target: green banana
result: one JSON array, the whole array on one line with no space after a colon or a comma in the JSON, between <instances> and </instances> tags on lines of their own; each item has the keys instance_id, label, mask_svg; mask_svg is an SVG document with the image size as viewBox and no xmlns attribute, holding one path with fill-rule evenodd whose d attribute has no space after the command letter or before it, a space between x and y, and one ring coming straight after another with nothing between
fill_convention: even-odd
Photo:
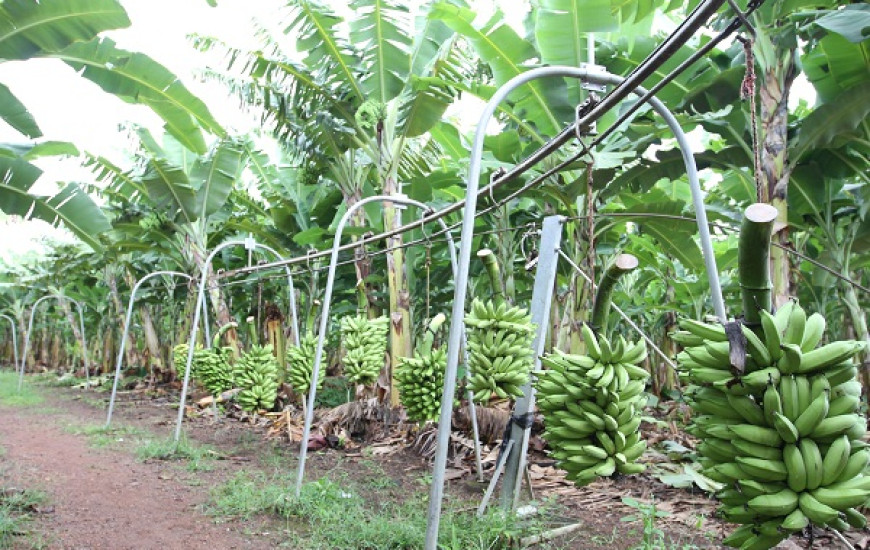
<instances>
[{"instance_id":1,"label":"green banana","mask_svg":"<svg viewBox=\"0 0 870 550\"><path fill-rule=\"evenodd\" d=\"M813 495L806 491L799 494L799 507L802 513L813 523L817 525L823 525L837 517L839 512L835 509L818 501Z\"/></svg>"},{"instance_id":2,"label":"green banana","mask_svg":"<svg viewBox=\"0 0 870 550\"><path fill-rule=\"evenodd\" d=\"M789 514L797 508L798 504L798 493L788 488L786 488L776 493L754 497L746 503L749 508L763 516L771 517L784 516Z\"/></svg>"},{"instance_id":3,"label":"green banana","mask_svg":"<svg viewBox=\"0 0 870 550\"><path fill-rule=\"evenodd\" d=\"M794 425L797 429L800 437L805 437L812 433L823 419L827 416L829 408L829 390L826 390L810 403L795 421Z\"/></svg>"},{"instance_id":4,"label":"green banana","mask_svg":"<svg viewBox=\"0 0 870 550\"><path fill-rule=\"evenodd\" d=\"M823 473L821 483L823 487L834 483L846 467L848 463L851 453L851 446L848 437L844 434L835 440L829 447L823 459Z\"/></svg>"},{"instance_id":5,"label":"green banana","mask_svg":"<svg viewBox=\"0 0 870 550\"><path fill-rule=\"evenodd\" d=\"M826 321L823 315L816 312L807 317L804 329L804 333L800 345L803 352L808 352L812 350L821 342L826 326Z\"/></svg>"},{"instance_id":6,"label":"green banana","mask_svg":"<svg viewBox=\"0 0 870 550\"><path fill-rule=\"evenodd\" d=\"M687 318L679 320L680 328L702 338L706 341L723 342L727 341L728 339L723 326L718 324L714 325Z\"/></svg>"},{"instance_id":7,"label":"green banana","mask_svg":"<svg viewBox=\"0 0 870 550\"><path fill-rule=\"evenodd\" d=\"M755 479L761 481L784 481L787 479L788 471L783 461L768 460L751 457L741 457L739 456L734 459L739 466L746 474Z\"/></svg>"},{"instance_id":8,"label":"green banana","mask_svg":"<svg viewBox=\"0 0 870 550\"><path fill-rule=\"evenodd\" d=\"M817 444L812 439L804 438L798 442L798 447L803 458L806 472L807 483L806 488L808 490L816 489L821 484L823 477L823 459Z\"/></svg>"},{"instance_id":9,"label":"green banana","mask_svg":"<svg viewBox=\"0 0 870 550\"><path fill-rule=\"evenodd\" d=\"M807 481L807 473L803 457L796 445L790 442L783 447L782 455L788 471L787 481L789 488L797 493L799 493L806 489Z\"/></svg>"}]
</instances>

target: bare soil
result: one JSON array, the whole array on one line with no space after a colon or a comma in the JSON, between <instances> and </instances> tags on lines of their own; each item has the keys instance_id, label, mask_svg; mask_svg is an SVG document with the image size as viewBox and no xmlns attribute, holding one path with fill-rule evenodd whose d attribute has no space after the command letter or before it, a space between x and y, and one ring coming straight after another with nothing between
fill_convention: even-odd
<instances>
[{"instance_id":1,"label":"bare soil","mask_svg":"<svg viewBox=\"0 0 870 550\"><path fill-rule=\"evenodd\" d=\"M50 387L51 404L28 408L0 408L0 486L44 490L49 500L36 516L35 528L51 549L154 549L274 548L286 544L289 525L270 516L246 520L209 517L202 511L211 490L241 471L274 471L275 467L295 472L298 443L276 432L274 424L254 419L212 418L207 415L185 420L185 433L191 440L217 448L219 460L210 461L208 470L193 471L172 461L156 460L138 461L133 455L133 445L120 440L108 448L95 448L86 435L73 434L69 426L99 426L105 422L105 393ZM669 548L722 548L720 541L733 528L714 517L715 503L702 492L668 487L649 474L602 480L580 489L565 481L543 452L530 453L530 474L534 499L548 501L552 526L580 523L581 529L550 542L547 548L618 549L635 547L642 541L643 525L637 510L623 503L624 496L655 503L658 510L666 514L654 523ZM414 435L392 433L370 441L352 443L346 448L309 452L306 481L329 475L360 482L379 476L386 481L366 496L375 506L379 499L397 500L417 496L425 490L431 466ZM134 427L162 437L171 436L178 407L165 397L128 392L117 403L113 425ZM476 480L469 455L450 459L447 490L449 498L476 507L487 485ZM484 461L487 480L491 475L498 449L487 448ZM868 548L866 533L849 534L854 548ZM822 535L814 548L836 548L836 542ZM787 541L781 548L807 548L804 541ZM498 506L498 492L490 505Z\"/></svg>"}]
</instances>

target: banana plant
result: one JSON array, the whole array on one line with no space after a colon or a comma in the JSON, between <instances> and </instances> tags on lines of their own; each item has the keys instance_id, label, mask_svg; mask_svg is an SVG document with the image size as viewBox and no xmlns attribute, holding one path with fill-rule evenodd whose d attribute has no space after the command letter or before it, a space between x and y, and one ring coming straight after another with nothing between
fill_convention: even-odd
<instances>
[{"instance_id":1,"label":"banana plant","mask_svg":"<svg viewBox=\"0 0 870 550\"><path fill-rule=\"evenodd\" d=\"M210 237L229 216L225 215L233 188L238 184L244 164L244 149L236 139L219 140L205 155L192 155L181 143L167 135L162 146L144 129L136 129L140 149L136 153L136 165L126 171L100 157L91 157L89 165L99 180L107 183L104 195L116 204L147 215L131 220L119 219L112 237L117 239L112 245L125 252L151 250L156 245L165 251L168 258L173 258L183 272L204 273L210 288L209 293L217 322L223 326L233 320L223 294L216 283L215 274L211 266L204 265L211 245ZM231 346L238 340L234 330L226 334Z\"/></svg>"},{"instance_id":2,"label":"banana plant","mask_svg":"<svg viewBox=\"0 0 870 550\"><path fill-rule=\"evenodd\" d=\"M149 106L165 123L165 130L192 151L203 155L207 150L203 129L220 137L225 132L203 102L187 90L174 74L144 54L119 49L112 40L98 36L105 31L128 27L131 21L118 0L45 0L40 2L13 0L0 4L0 62L46 58L59 59L82 76L123 100ZM39 144L23 153L16 147L0 144L0 211L42 219L54 225L61 223L95 250L103 249L98 237L110 227L98 207L78 185L69 182L54 196L38 196L29 191L42 172L30 161L40 154L39 148L51 150L51 154L78 154L74 147L47 142ZM8 87L0 83L0 118L28 139L39 139L43 133L23 101L15 96Z\"/></svg>"},{"instance_id":3,"label":"banana plant","mask_svg":"<svg viewBox=\"0 0 870 550\"><path fill-rule=\"evenodd\" d=\"M306 52L300 62L295 54L282 50L279 38L267 38L263 48L255 52L238 51L212 39L201 38L201 46L224 49L230 59L229 70L239 69L235 74L213 73L241 95L244 100L260 108L276 133L297 155L299 166L340 189L348 208L369 193L395 194L405 190L402 185L431 172L440 149L426 134L439 122L457 92L446 83L457 80L474 68L457 44L456 33L441 21L431 16L432 2L421 5L414 16L405 5L393 0L355 0L348 5L349 15L346 19L319 1L298 0L291 3L286 31L295 37L295 51ZM410 294L400 236L388 241L388 277L393 365L398 358L412 356L411 320L406 298ZM371 316L375 313L376 293L369 280L373 269L365 254L356 255L357 278L363 282ZM357 228L378 224L376 209L360 210L350 224ZM383 228L394 228L402 222L398 211L389 203L383 207ZM392 392L392 398L398 404L398 392Z\"/></svg>"}]
</instances>

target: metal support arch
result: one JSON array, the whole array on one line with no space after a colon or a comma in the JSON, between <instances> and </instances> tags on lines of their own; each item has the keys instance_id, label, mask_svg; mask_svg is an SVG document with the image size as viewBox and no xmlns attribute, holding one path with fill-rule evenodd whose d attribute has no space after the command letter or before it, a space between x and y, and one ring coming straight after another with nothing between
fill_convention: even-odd
<instances>
[{"instance_id":1,"label":"metal support arch","mask_svg":"<svg viewBox=\"0 0 870 550\"><path fill-rule=\"evenodd\" d=\"M40 298L35 302L31 310L29 319L27 332L25 336L25 342L23 354L20 360L20 367L18 387L19 392L22 386L30 340L30 336L32 332L33 320L39 304L43 301L49 299L66 300L76 305L78 311L81 335L82 337L82 349L81 354L86 377L86 382L89 382L89 368L87 358L87 346L83 318L83 310L81 305L75 300L66 296L52 295L48 295Z\"/></svg>"},{"instance_id":2,"label":"metal support arch","mask_svg":"<svg viewBox=\"0 0 870 550\"><path fill-rule=\"evenodd\" d=\"M472 147L466 191L466 200L463 213L458 269L451 320L461 319L465 312L469 268L484 140L487 126L499 104L516 88L530 81L545 77L573 77L603 84L622 84L627 80L622 77L581 67L553 66L533 69L512 78L497 90L485 107L479 120ZM665 120L677 137L687 169L708 275L716 313L722 321L726 319L716 267L695 162L684 133L675 119L660 101L651 96L650 104ZM425 550L436 550L444 488L444 473L446 466L453 403L442 398L442 402L432 484L430 489L428 519L425 546ZM459 323L451 322L448 340L448 358L443 396L452 395L455 389L461 334ZM636 87L634 93L646 93L642 88Z\"/></svg>"},{"instance_id":3,"label":"metal support arch","mask_svg":"<svg viewBox=\"0 0 870 550\"><path fill-rule=\"evenodd\" d=\"M428 205L401 195L392 196L378 195L365 198L349 207L339 222L334 237L321 316L318 338L311 379L316 381L318 377L328 325L328 319L337 261L343 229L353 213L358 209L371 202L393 202L405 205L411 205L420 208L424 217L432 211ZM307 444L313 419L317 386L314 382L310 387L306 407L295 492L297 499L300 495L307 453ZM449 245L449 252L455 280L457 272L457 259L452 235L443 219L439 218L439 222L446 235ZM477 431L476 415L473 404L469 398L470 410L474 431L476 458L479 476L482 468L480 461L479 438ZM450 324L459 326L460 333L464 334L464 323L460 317L459 322ZM448 400L452 404L452 391Z\"/></svg>"},{"instance_id":4,"label":"metal support arch","mask_svg":"<svg viewBox=\"0 0 870 550\"><path fill-rule=\"evenodd\" d=\"M129 301L118 355L117 359L112 391L109 404L107 418L105 426L108 427L111 423L118 385L122 367L127 337L129 332L136 295L140 287L148 280L154 277L163 275L183 277L189 281L193 279L190 275L182 272L162 270L153 272L144 276L137 281L132 289ZM208 314L206 304L203 304L203 324L206 341L210 341Z\"/></svg>"},{"instance_id":5,"label":"metal support arch","mask_svg":"<svg viewBox=\"0 0 870 550\"><path fill-rule=\"evenodd\" d=\"M13 365L17 368L19 364L17 333L15 324L15 320L11 317L4 314L0 314L0 318L3 318L9 321L12 330L14 361Z\"/></svg>"},{"instance_id":6,"label":"metal support arch","mask_svg":"<svg viewBox=\"0 0 870 550\"><path fill-rule=\"evenodd\" d=\"M181 428L184 416L184 410L191 370L192 359L194 352L201 308L205 308L205 295L206 279L205 274L207 270L217 253L226 248L233 246L249 246L247 241L228 241L215 247L208 256L203 264L202 275L199 282L199 286L189 341L189 348L186 363L185 375L183 381L176 426L174 434L174 441L178 443L181 433ZM296 323L295 310L295 294L293 290L292 277L289 267L285 264L284 268L288 279L291 306L293 313L293 322ZM275 255L279 261L283 259L274 249L262 244L253 242L254 248L261 248ZM298 342L298 326L293 326L294 331ZM265 270L270 266L264 266Z\"/></svg>"}]
</instances>

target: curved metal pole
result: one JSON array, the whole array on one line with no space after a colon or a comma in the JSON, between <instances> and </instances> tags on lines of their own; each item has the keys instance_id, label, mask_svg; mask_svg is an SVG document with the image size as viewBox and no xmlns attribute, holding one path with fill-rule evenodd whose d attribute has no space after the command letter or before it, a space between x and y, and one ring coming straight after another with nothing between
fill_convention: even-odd
<instances>
[{"instance_id":1,"label":"curved metal pole","mask_svg":"<svg viewBox=\"0 0 870 550\"><path fill-rule=\"evenodd\" d=\"M75 304L78 310L82 342L82 349L81 354L86 376L86 381L89 382L89 378L87 358L87 351L86 336L84 330L82 307L76 300L65 296L49 295L40 298L35 302L31 310L29 320L27 332L25 336L25 342L23 354L20 360L20 365L18 388L19 392L22 386L26 363L33 323L34 316L40 303L47 299L67 300Z\"/></svg>"},{"instance_id":2,"label":"curved metal pole","mask_svg":"<svg viewBox=\"0 0 870 550\"><path fill-rule=\"evenodd\" d=\"M199 321L200 309L206 307L204 298L206 282L205 272L218 252L231 246L246 246L246 241L228 241L215 247L206 259L203 265L202 275L200 279L194 315L189 342L189 348L186 363L185 375L183 381L176 426L173 439L177 442L180 438L189 381L191 371L191 367ZM265 245L254 242L255 248L265 249L276 255L279 260L283 259L275 250ZM288 277L288 283L292 286L292 278L289 267L285 265L284 267ZM291 289L291 303L294 297ZM296 332L298 338L298 326ZM293 307L295 312L295 304Z\"/></svg>"},{"instance_id":3,"label":"curved metal pole","mask_svg":"<svg viewBox=\"0 0 870 550\"><path fill-rule=\"evenodd\" d=\"M13 364L17 370L19 361L18 349L17 334L14 318L4 314L0 314L0 318L4 318L9 321L11 326L13 342L14 360Z\"/></svg>"},{"instance_id":4,"label":"curved metal pole","mask_svg":"<svg viewBox=\"0 0 870 550\"><path fill-rule=\"evenodd\" d=\"M136 295L140 287L148 280L153 277L164 275L178 276L187 279L188 281L193 280L191 276L183 272L162 270L150 273L144 276L137 281L132 289L127 309L123 331L121 339L120 348L117 359L112 391L109 404L107 418L105 426L108 427L111 422L124 355L127 337L129 332ZM203 311L203 321L206 332L208 328L207 311Z\"/></svg>"},{"instance_id":5,"label":"curved metal pole","mask_svg":"<svg viewBox=\"0 0 870 550\"><path fill-rule=\"evenodd\" d=\"M354 212L363 206L372 202L391 202L415 206L423 210L423 216L432 211L429 206L416 200L401 196L378 195L365 198L357 202L349 208L342 217L335 231L321 316L317 344L312 371L312 380L316 381L318 377L328 325L329 311L337 263L339 248L344 227ZM313 383L310 387L306 407L295 492L299 498L304 474L307 451L307 444L313 419L314 403L316 398L317 384ZM447 229L446 223L440 218L439 223L446 232L449 244L451 262L455 276L457 267L455 248L451 233ZM460 318L459 326L465 325ZM451 392L449 403L453 401Z\"/></svg>"},{"instance_id":6,"label":"curved metal pole","mask_svg":"<svg viewBox=\"0 0 870 550\"><path fill-rule=\"evenodd\" d=\"M583 68L554 66L532 69L511 79L497 90L487 104L479 120L471 153L462 223L458 270L451 321L462 319L465 312L467 286L483 148L486 128L498 105L516 88L532 80L544 77L566 77L585 78L592 82L606 84L621 84L625 78ZM677 135L686 165L702 242L702 248L708 268L708 274L716 312L722 321L726 320L719 282L703 204L703 197L697 177L697 170L684 134L674 118L663 115L671 130ZM446 466L452 410L452 402L442 399L435 459L433 467L433 479L430 491L425 550L436 550L444 486L444 473ZM451 322L448 338L448 359L444 385L443 396L450 395L455 391L456 378L461 340L461 328L459 323ZM652 97L650 103L659 114L668 110L658 99ZM634 93L646 93L642 88L637 88Z\"/></svg>"}]
</instances>

